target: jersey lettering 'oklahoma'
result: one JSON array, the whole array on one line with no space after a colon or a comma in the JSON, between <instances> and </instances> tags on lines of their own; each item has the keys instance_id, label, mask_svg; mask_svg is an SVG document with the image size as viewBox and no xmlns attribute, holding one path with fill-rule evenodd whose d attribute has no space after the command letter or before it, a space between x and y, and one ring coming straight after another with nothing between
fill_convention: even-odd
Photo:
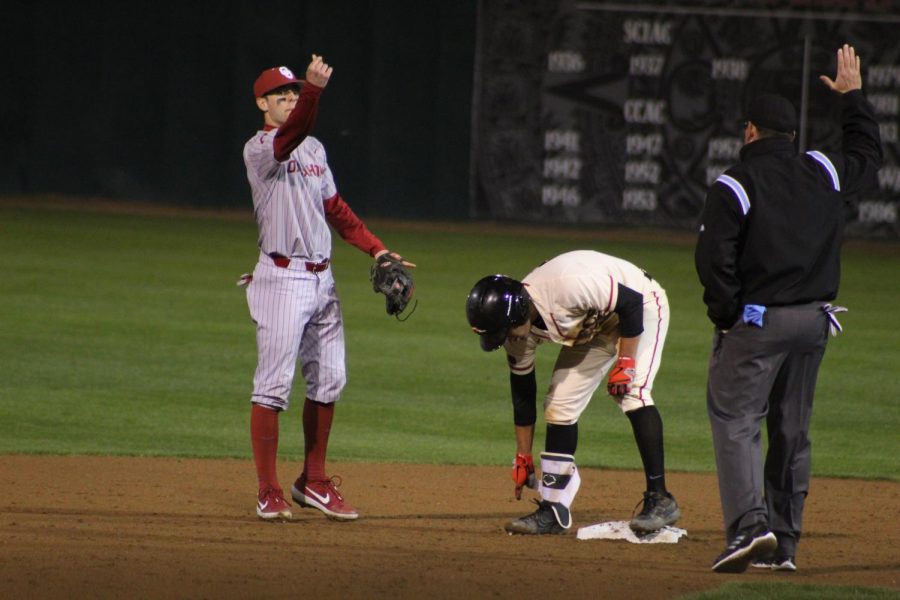
<instances>
[{"instance_id":1,"label":"jersey lettering 'oklahoma'","mask_svg":"<svg viewBox=\"0 0 900 600\"><path fill-rule=\"evenodd\" d=\"M297 161L292 159L287 162L287 167L288 173L295 173L299 171L300 174L305 177L321 177L325 172L325 167L317 164L312 164L301 166Z\"/></svg>"},{"instance_id":2,"label":"jersey lettering 'oklahoma'","mask_svg":"<svg viewBox=\"0 0 900 600\"><path fill-rule=\"evenodd\" d=\"M282 163L275 159L273 145L275 134L273 130L257 134L253 139L262 143L247 143L243 152L259 228L259 247L266 255L275 252L288 257L300 257L317 263L331 256L331 232L326 219L323 201L335 196L337 191L322 143L309 135L292 151L288 160ZM296 185L298 175L309 179L310 187Z\"/></svg>"}]
</instances>

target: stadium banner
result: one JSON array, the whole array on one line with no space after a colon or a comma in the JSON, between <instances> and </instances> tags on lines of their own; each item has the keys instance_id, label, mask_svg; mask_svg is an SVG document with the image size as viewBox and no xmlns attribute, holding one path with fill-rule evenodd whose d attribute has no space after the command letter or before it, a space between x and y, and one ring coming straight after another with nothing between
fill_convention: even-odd
<instances>
[{"instance_id":1,"label":"stadium banner","mask_svg":"<svg viewBox=\"0 0 900 600\"><path fill-rule=\"evenodd\" d=\"M840 150L839 101L818 78L822 73L834 78L836 49L845 42L853 44L863 61L863 87L877 114L886 158L875 188L855 200L847 233L853 236L900 238L897 214L900 195L900 45L896 42L900 13L889 10L889 2L861 1L848 10L848 1L818 2L815 10L780 8L761 2L738 3L741 8L719 5L518 0L480 0L473 107L471 210L472 217L557 224L645 225L686 229L695 227L708 185L737 160L742 143L742 116L749 99L762 92L777 92L792 100L800 115L797 149Z\"/></svg>"}]
</instances>

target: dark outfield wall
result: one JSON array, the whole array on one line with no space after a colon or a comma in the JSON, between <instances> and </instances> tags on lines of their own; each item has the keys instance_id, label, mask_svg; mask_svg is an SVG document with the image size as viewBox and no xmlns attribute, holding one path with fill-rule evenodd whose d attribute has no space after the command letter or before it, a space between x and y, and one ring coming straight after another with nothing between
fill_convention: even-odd
<instances>
[{"instance_id":1,"label":"dark outfield wall","mask_svg":"<svg viewBox=\"0 0 900 600\"><path fill-rule=\"evenodd\" d=\"M0 195L58 193L155 201L204 206L249 206L249 192L241 156L242 145L262 123L250 87L261 69L285 64L301 75L312 52L321 53L336 70L323 98L315 135L324 141L340 191L360 214L417 218L464 218L468 216L469 149L476 12L476 0L435 2L356 0L268 2L32 2L14 0L4 2L0 27Z\"/></svg>"},{"instance_id":2,"label":"dark outfield wall","mask_svg":"<svg viewBox=\"0 0 900 600\"><path fill-rule=\"evenodd\" d=\"M325 142L340 191L361 215L432 219L484 218L584 225L642 223L692 228L710 175L735 159L735 131L713 134L702 113L717 114L711 100L737 110L741 84L795 74L803 59L802 39L811 38L812 79L829 64L835 44L848 39L864 51L868 95L876 101L887 152L877 191L860 203L859 217L849 228L863 235L900 236L900 146L898 142L900 61L896 39L900 0L710 0L609 2L582 0L453 0L131 1L94 0L90 2L5 0L0 11L0 195L55 193L207 206L250 207L249 191L241 158L241 147L262 122L249 90L260 70L285 63L301 74L312 52L323 54L336 70L323 99L315 135ZM649 106L661 99L681 108L659 124L629 120L623 104L629 99ZM698 54L711 39L720 64L748 68L747 73L710 73L708 61L684 59L683 52ZM817 137L817 101L825 94L815 80L810 89L810 143L831 147L834 140ZM721 14L662 10L667 6L724 8ZM636 24L639 39L623 40L626 21ZM810 11L811 19L784 18L783 11ZM654 149L653 139L672 141L674 146ZM647 75L654 65L661 66L660 77ZM673 43L656 36L672 31ZM627 140L640 142L629 151Z\"/></svg>"},{"instance_id":3,"label":"dark outfield wall","mask_svg":"<svg viewBox=\"0 0 900 600\"><path fill-rule=\"evenodd\" d=\"M484 217L579 225L648 225L694 229L709 185L740 157L743 111L750 98L764 92L778 92L794 102L800 113L798 149L836 151L841 147L839 98L818 80L821 73L835 74L835 50L843 43L853 44L862 59L864 89L874 109L886 155L873 187L855 197L847 233L856 236L900 238L900 17L900 4L894 0L782 0L643 2L481 0L474 105L473 215Z\"/></svg>"}]
</instances>

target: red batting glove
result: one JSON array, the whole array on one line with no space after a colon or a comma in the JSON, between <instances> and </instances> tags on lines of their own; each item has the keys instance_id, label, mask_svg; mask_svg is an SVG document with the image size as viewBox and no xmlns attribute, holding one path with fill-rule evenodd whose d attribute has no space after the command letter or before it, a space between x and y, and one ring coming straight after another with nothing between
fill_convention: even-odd
<instances>
[{"instance_id":1,"label":"red batting glove","mask_svg":"<svg viewBox=\"0 0 900 600\"><path fill-rule=\"evenodd\" d=\"M517 453L514 460L511 474L512 478L515 483L515 499L521 500L523 486L527 486L533 489L537 489L537 483L532 455L528 455Z\"/></svg>"},{"instance_id":2,"label":"red batting glove","mask_svg":"<svg viewBox=\"0 0 900 600\"><path fill-rule=\"evenodd\" d=\"M608 392L610 395L620 397L625 395L629 391L635 375L635 361L633 357L621 356L618 360L617 364L611 371L608 378Z\"/></svg>"}]
</instances>

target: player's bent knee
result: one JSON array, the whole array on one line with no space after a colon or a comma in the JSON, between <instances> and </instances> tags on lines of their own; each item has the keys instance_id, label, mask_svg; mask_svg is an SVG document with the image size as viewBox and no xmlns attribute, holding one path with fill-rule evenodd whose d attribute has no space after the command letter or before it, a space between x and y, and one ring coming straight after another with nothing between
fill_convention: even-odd
<instances>
[{"instance_id":1,"label":"player's bent knee","mask_svg":"<svg viewBox=\"0 0 900 600\"><path fill-rule=\"evenodd\" d=\"M572 399L562 399L558 398L546 399L544 405L544 419L546 423L558 425L570 425L576 423L589 403L590 397L580 397Z\"/></svg>"},{"instance_id":2,"label":"player's bent knee","mask_svg":"<svg viewBox=\"0 0 900 600\"><path fill-rule=\"evenodd\" d=\"M642 398L628 394L620 398L615 398L615 400L620 409L624 414L644 407L654 405L654 402L652 398L646 396Z\"/></svg>"},{"instance_id":3,"label":"player's bent knee","mask_svg":"<svg viewBox=\"0 0 900 600\"><path fill-rule=\"evenodd\" d=\"M580 416L580 412L576 413L572 411L555 410L547 408L544 412L544 420L547 425L566 426L576 424Z\"/></svg>"},{"instance_id":4,"label":"player's bent knee","mask_svg":"<svg viewBox=\"0 0 900 600\"><path fill-rule=\"evenodd\" d=\"M335 373L325 378L320 375L316 381L307 381L307 397L308 397L318 402L329 403L336 401L341 395L347 380L345 375Z\"/></svg>"}]
</instances>

